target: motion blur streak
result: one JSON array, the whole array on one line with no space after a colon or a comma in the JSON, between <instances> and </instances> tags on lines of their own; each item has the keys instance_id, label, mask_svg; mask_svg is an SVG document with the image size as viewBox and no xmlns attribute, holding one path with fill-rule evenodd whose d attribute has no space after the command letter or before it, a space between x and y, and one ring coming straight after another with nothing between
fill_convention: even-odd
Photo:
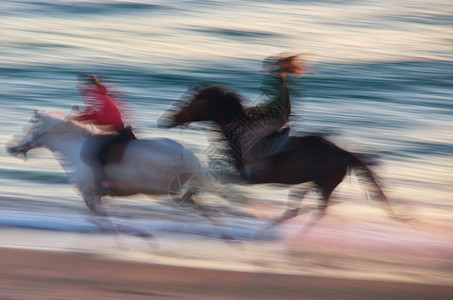
<instances>
[{"instance_id":1,"label":"motion blur streak","mask_svg":"<svg viewBox=\"0 0 453 300\"><path fill-rule=\"evenodd\" d=\"M453 4L448 0L418 1L349 1L335 0L313 1L178 1L19 0L0 2L0 126L0 253L11 248L66 250L77 266L88 266L87 262L74 256L73 251L92 252L140 262L181 265L253 272L243 280L245 287L223 286L217 294L235 297L246 297L247 284L257 288L252 278L266 282L258 272L280 273L319 276L319 295L330 296L326 286L335 287L333 277L400 282L453 285L453 184L453 39ZM211 134L196 129L157 129L157 119L192 86L213 84L227 86L244 96L246 107L255 104L260 95L262 60L281 52L300 53L312 71L292 83L292 134L321 133L341 148L370 157L379 162L373 169L396 212L413 217L412 222L402 223L390 220L374 202L364 200L360 187L354 178L339 185L332 197L326 216L306 235L301 234L314 213L302 215L269 231L263 231L269 220L279 216L287 207L287 187L274 185L226 186L226 193L237 202L206 195L202 200L216 209L225 221L225 229L242 242L242 247L230 247L217 239L216 228L205 219L175 207L170 197L149 198L142 196L106 199L106 206L116 223L147 229L156 235L160 248L151 248L148 241L128 235L106 235L90 216L85 205L50 152L45 150L30 151L25 162L9 155L4 146L27 122L34 109L46 109L68 114L73 106L84 104L75 86L75 76L81 72L95 74L129 101L138 139L163 136L177 140L195 152L205 166L211 166ZM60 285L42 281L34 285L19 275L36 270L36 278L52 274L52 265L60 266L58 257L42 260L37 256L23 254L31 260L11 259L9 267L1 267L0 298L34 299L39 298L78 298ZM99 269L83 268L92 280L115 273L119 278L104 281L112 290L108 297L130 296L140 298L147 290L134 281L124 281L123 287L118 284L127 265L117 267L99 264ZM399 298L384 289L353 289L351 285L336 294L348 299L356 297ZM437 299L451 299L451 290L421 288ZM309 211L316 208L317 194L308 193L302 205ZM269 284L269 297L285 296L285 290ZM204 286L193 276L186 276L190 286ZM185 288L172 292L182 296ZM428 295L403 292L399 295ZM93 298L101 298L102 294L92 294ZM414 292L418 288L405 286Z\"/></svg>"}]
</instances>

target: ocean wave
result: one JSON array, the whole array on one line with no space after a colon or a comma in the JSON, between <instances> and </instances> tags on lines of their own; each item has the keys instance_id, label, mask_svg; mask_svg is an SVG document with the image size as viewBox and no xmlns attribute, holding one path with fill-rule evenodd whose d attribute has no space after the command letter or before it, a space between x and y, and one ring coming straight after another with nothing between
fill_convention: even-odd
<instances>
[{"instance_id":1,"label":"ocean wave","mask_svg":"<svg viewBox=\"0 0 453 300\"><path fill-rule=\"evenodd\" d=\"M185 30L197 32L204 33L215 36L221 36L230 38L251 39L256 39L273 38L280 37L283 35L264 31L250 30L240 30L227 28L213 27L203 26L205 27L197 26L190 26L192 27L182 28Z\"/></svg>"},{"instance_id":2,"label":"ocean wave","mask_svg":"<svg viewBox=\"0 0 453 300\"><path fill-rule=\"evenodd\" d=\"M54 184L68 184L67 178L64 174L60 174L52 172L48 172L38 171L40 172L32 171L20 170L0 169L0 178L7 178L15 180L25 181L29 181L37 183Z\"/></svg>"},{"instance_id":3,"label":"ocean wave","mask_svg":"<svg viewBox=\"0 0 453 300\"><path fill-rule=\"evenodd\" d=\"M116 233L116 229L125 233L134 234L146 232L159 235L179 235L183 234L196 235L202 237L215 238L220 236L220 228L205 220L201 220L195 216L191 220L187 220L187 214L179 218L173 215L171 219L155 218L121 218L117 216L109 218L100 218L78 213L71 214L65 213L48 213L42 212L38 213L18 211L0 210L0 227L13 228L22 228L44 230L68 232L91 233ZM274 240L278 239L278 230L269 231L261 234L257 233L258 229L262 227L262 223L256 221L235 219L228 222L228 230L236 239L245 240ZM113 223L115 227L110 226Z\"/></svg>"},{"instance_id":4,"label":"ocean wave","mask_svg":"<svg viewBox=\"0 0 453 300\"><path fill-rule=\"evenodd\" d=\"M123 14L127 13L157 11L168 7L161 5L146 2L126 1L87 1L83 2L79 1L16 1L13 6L11 3L3 12L3 14L8 14L20 11L20 14L37 14L46 13L46 15L57 15L61 14L70 15L90 15L115 14Z\"/></svg>"}]
</instances>

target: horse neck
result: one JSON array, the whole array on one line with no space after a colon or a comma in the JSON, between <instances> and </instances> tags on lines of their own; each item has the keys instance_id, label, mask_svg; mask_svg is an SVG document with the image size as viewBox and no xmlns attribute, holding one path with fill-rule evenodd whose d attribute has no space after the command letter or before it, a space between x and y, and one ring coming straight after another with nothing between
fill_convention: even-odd
<instances>
[{"instance_id":1,"label":"horse neck","mask_svg":"<svg viewBox=\"0 0 453 300\"><path fill-rule=\"evenodd\" d=\"M220 113L215 114L211 114L212 120L220 127L223 134L228 144L230 149L230 153L234 161L235 165L237 169L241 169L243 165L242 162L242 154L240 137L240 133L246 126L249 121L246 116L246 114L242 108L237 107L229 109L229 107L224 107L226 108L220 112L225 112L224 114Z\"/></svg>"},{"instance_id":2,"label":"horse neck","mask_svg":"<svg viewBox=\"0 0 453 300\"><path fill-rule=\"evenodd\" d=\"M54 153L60 153L69 161L74 164L80 160L80 151L83 144L91 133L87 132L84 136L84 129L76 125L69 121L62 121L60 124L52 128L42 137L44 146Z\"/></svg>"},{"instance_id":3,"label":"horse neck","mask_svg":"<svg viewBox=\"0 0 453 300\"><path fill-rule=\"evenodd\" d=\"M209 101L206 107L206 111L208 116L207 119L211 120L217 124L222 129L233 126L236 124L246 122L246 114L239 99L237 99L237 96L232 96L228 94L226 95L221 95L220 97L214 96L209 98Z\"/></svg>"},{"instance_id":4,"label":"horse neck","mask_svg":"<svg viewBox=\"0 0 453 300\"><path fill-rule=\"evenodd\" d=\"M241 130L240 126L236 124L236 126L232 126L228 128L222 128L222 132L230 148L231 154L237 169L241 169L243 165L242 158L242 153L240 139L240 130Z\"/></svg>"}]
</instances>

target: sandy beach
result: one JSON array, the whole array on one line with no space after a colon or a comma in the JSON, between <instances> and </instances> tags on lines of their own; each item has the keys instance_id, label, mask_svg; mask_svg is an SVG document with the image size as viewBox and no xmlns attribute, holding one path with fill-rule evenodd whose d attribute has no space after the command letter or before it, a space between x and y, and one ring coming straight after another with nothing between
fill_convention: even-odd
<instances>
[{"instance_id":1,"label":"sandy beach","mask_svg":"<svg viewBox=\"0 0 453 300\"><path fill-rule=\"evenodd\" d=\"M12 248L1 248L0 253L0 299L340 299L453 299L453 287L444 285L345 279L251 272L241 272L173 266L127 261L72 251L48 251Z\"/></svg>"}]
</instances>

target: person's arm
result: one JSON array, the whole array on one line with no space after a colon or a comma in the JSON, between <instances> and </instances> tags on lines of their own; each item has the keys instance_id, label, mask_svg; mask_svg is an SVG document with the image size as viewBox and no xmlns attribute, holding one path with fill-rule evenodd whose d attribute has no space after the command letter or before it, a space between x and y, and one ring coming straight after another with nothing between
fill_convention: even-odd
<instances>
[{"instance_id":1,"label":"person's arm","mask_svg":"<svg viewBox=\"0 0 453 300\"><path fill-rule=\"evenodd\" d=\"M99 87L89 88L85 89L82 94L84 101L86 105L83 110L74 118L78 121L95 121L98 116L102 113L103 105L103 98L107 92L107 89L103 86Z\"/></svg>"}]
</instances>

